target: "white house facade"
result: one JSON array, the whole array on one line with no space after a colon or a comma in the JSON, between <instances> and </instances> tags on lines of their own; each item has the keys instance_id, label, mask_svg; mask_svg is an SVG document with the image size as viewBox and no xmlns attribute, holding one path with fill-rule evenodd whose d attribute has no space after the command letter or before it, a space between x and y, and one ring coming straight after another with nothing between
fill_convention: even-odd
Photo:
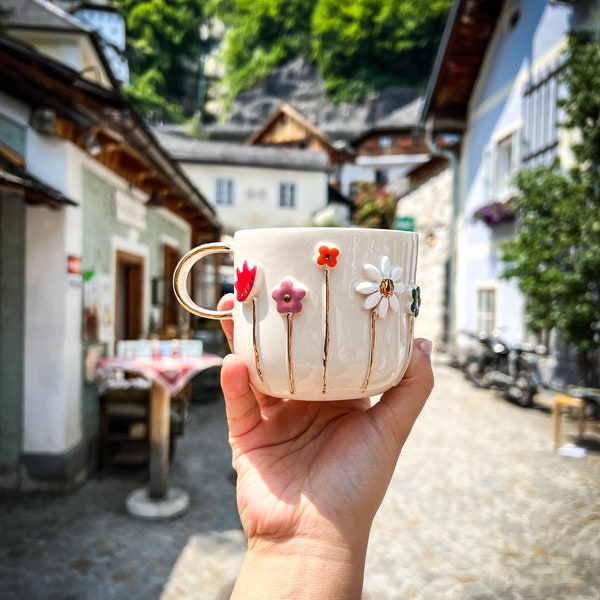
<instances>
[{"instance_id":1,"label":"white house facade","mask_svg":"<svg viewBox=\"0 0 600 600\"><path fill-rule=\"evenodd\" d=\"M565 156L569 146L568 136L556 125L561 116L555 103L562 92L558 76L569 30L579 28L595 28L599 3L585 0L574 2L550 2L546 0L475 2L457 0L452 10L432 78L424 114L427 126L434 134L457 133L461 134L457 222L457 263L454 283L455 333L498 330L509 342L522 341L528 337L524 315L524 299L515 281L502 279L504 268L499 252L500 244L514 234L516 225L509 205L514 193L510 180L518 170L537 164L547 164L558 155ZM452 70L462 63L472 69L473 83L464 82L459 101L448 101L451 78L458 80ZM479 58L465 54L476 35L489 37ZM471 33L465 28L479 18L483 21Z\"/></svg>"},{"instance_id":2,"label":"white house facade","mask_svg":"<svg viewBox=\"0 0 600 600\"><path fill-rule=\"evenodd\" d=\"M205 141L179 135L161 133L158 140L182 167L190 179L214 207L222 224L224 233L231 234L240 229L272 227L306 226L315 224L320 212L326 209L329 201L328 182L330 165L325 153L300 149L254 146L232 143ZM344 218L335 214L333 218Z\"/></svg>"}]
</instances>

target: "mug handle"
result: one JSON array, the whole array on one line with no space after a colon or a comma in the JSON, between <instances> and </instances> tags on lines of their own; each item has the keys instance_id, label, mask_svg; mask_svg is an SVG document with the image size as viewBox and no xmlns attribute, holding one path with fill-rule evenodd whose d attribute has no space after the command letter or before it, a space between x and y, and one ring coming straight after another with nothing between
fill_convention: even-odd
<instances>
[{"instance_id":1,"label":"mug handle","mask_svg":"<svg viewBox=\"0 0 600 600\"><path fill-rule=\"evenodd\" d=\"M175 269L173 277L173 287L176 298L182 306L192 313L203 318L216 319L232 319L232 309L222 311L212 310L201 307L193 301L189 293L187 284L189 274L193 266L200 260L214 254L226 253L231 252L231 245L223 242L215 242L201 245L191 250L180 260Z\"/></svg>"}]
</instances>

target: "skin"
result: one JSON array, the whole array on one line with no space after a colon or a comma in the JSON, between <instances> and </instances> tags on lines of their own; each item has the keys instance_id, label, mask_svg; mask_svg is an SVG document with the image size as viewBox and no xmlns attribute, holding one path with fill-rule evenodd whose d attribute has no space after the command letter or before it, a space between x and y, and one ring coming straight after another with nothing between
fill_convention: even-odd
<instances>
[{"instance_id":1,"label":"skin","mask_svg":"<svg viewBox=\"0 0 600 600\"><path fill-rule=\"evenodd\" d=\"M372 521L385 495L402 448L433 387L433 377L430 360L431 342L416 338L408 369L402 381L383 395L380 401L372 406L368 398L349 401L312 402L280 399L255 392L250 384L245 364L234 354L225 357L221 374L221 382L225 399L233 466L237 473L237 500L240 517L248 542L248 548L231 599L353 600L361 598L366 553ZM233 321L221 321L231 348L233 337ZM227 295L220 301L219 310L233 307L233 296Z\"/></svg>"}]
</instances>

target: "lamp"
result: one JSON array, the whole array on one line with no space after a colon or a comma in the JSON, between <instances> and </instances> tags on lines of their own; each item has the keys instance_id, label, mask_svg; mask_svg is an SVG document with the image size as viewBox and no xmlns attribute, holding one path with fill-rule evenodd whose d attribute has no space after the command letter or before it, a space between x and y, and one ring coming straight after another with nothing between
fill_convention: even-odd
<instances>
[{"instance_id":1,"label":"lamp","mask_svg":"<svg viewBox=\"0 0 600 600\"><path fill-rule=\"evenodd\" d=\"M146 203L146 207L151 208L156 208L161 207L163 206L162 202L161 202L158 194L156 191L152 191L152 192L149 199Z\"/></svg>"},{"instance_id":2,"label":"lamp","mask_svg":"<svg viewBox=\"0 0 600 600\"><path fill-rule=\"evenodd\" d=\"M54 135L57 118L56 110L48 107L38 107L31 113L30 122L31 127L39 133L43 135Z\"/></svg>"},{"instance_id":3,"label":"lamp","mask_svg":"<svg viewBox=\"0 0 600 600\"><path fill-rule=\"evenodd\" d=\"M82 140L83 146L90 155L94 157L98 156L102 152L103 148L97 137L96 133L93 131L89 131L84 134Z\"/></svg>"}]
</instances>

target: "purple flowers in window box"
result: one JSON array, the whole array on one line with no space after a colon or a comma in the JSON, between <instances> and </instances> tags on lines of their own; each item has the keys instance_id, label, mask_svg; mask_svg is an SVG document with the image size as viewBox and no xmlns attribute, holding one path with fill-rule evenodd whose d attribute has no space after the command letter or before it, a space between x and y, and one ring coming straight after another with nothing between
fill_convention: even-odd
<instances>
[{"instance_id":1,"label":"purple flowers in window box","mask_svg":"<svg viewBox=\"0 0 600 600\"><path fill-rule=\"evenodd\" d=\"M472 220L475 222L480 221L491 227L505 223L511 222L515 220L517 212L516 199L512 198L504 202L496 201L481 207L472 216Z\"/></svg>"}]
</instances>

